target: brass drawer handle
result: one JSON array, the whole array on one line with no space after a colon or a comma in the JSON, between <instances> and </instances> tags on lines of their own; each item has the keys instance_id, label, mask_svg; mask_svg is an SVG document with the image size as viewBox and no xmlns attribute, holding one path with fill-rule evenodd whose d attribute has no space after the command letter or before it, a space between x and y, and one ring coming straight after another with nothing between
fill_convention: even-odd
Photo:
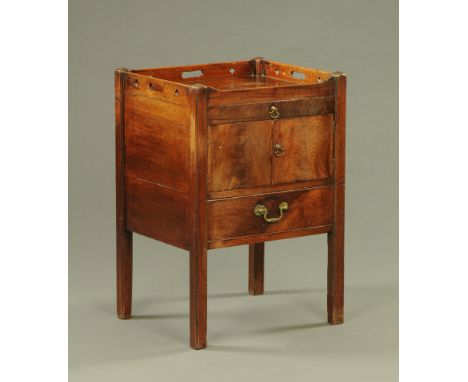
<instances>
[{"instance_id":1,"label":"brass drawer handle","mask_svg":"<svg viewBox=\"0 0 468 382\"><path fill-rule=\"evenodd\" d=\"M283 155L285 150L283 146L281 144L277 143L274 147L274 151L273 151L275 156L279 157Z\"/></svg>"},{"instance_id":2,"label":"brass drawer handle","mask_svg":"<svg viewBox=\"0 0 468 382\"><path fill-rule=\"evenodd\" d=\"M263 216L263 219L268 223L274 223L282 219L283 215L283 212L288 210L288 204L285 200L279 204L279 208L280 214L278 217L273 217L271 218L267 217L268 211L267 207L265 205L259 204L255 206L254 210L254 214L257 216Z\"/></svg>"},{"instance_id":3,"label":"brass drawer handle","mask_svg":"<svg viewBox=\"0 0 468 382\"><path fill-rule=\"evenodd\" d=\"M272 119L274 119L278 118L280 114L278 108L274 105L273 105L270 107L269 114Z\"/></svg>"}]
</instances>

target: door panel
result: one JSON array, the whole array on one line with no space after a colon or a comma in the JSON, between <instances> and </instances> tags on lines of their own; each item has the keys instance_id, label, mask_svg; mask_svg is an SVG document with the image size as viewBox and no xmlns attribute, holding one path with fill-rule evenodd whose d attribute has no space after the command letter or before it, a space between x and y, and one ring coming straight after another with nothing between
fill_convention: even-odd
<instances>
[{"instance_id":1,"label":"door panel","mask_svg":"<svg viewBox=\"0 0 468 382\"><path fill-rule=\"evenodd\" d=\"M272 184L291 183L291 182L324 179L331 177L331 163L333 152L333 128L332 130L333 119L333 115L323 115L321 116L315 116L277 120L273 128L272 151L274 154L272 157Z\"/></svg>"},{"instance_id":2,"label":"door panel","mask_svg":"<svg viewBox=\"0 0 468 382\"><path fill-rule=\"evenodd\" d=\"M209 188L210 192L271 185L271 125L272 121L256 121L252 122L233 123L214 125L209 126Z\"/></svg>"}]
</instances>

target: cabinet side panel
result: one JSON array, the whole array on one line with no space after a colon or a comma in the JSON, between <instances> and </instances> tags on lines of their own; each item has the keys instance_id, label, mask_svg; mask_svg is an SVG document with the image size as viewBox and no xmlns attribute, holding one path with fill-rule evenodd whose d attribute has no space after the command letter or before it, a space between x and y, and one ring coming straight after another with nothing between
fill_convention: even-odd
<instances>
[{"instance_id":1,"label":"cabinet side panel","mask_svg":"<svg viewBox=\"0 0 468 382\"><path fill-rule=\"evenodd\" d=\"M125 112L125 139L126 161L126 174L132 177L149 181L182 192L187 192L189 183L188 179L189 173L189 152L190 148L189 135L189 108L183 106L164 101L160 99L148 97L145 93L139 93L132 91L126 93Z\"/></svg>"},{"instance_id":2,"label":"cabinet side panel","mask_svg":"<svg viewBox=\"0 0 468 382\"><path fill-rule=\"evenodd\" d=\"M183 249L189 249L190 235L189 228L189 209L188 196L153 183L132 177L126 176L126 191L128 199L127 206L127 226L129 230Z\"/></svg>"},{"instance_id":3,"label":"cabinet side panel","mask_svg":"<svg viewBox=\"0 0 468 382\"><path fill-rule=\"evenodd\" d=\"M189 248L189 185L190 153L189 106L182 103L174 103L172 98L167 98L164 87L160 88L158 83L145 82L144 78L134 78L129 76L126 83L124 112L125 130L125 142L126 224L128 230L185 249ZM183 102L184 89L180 89L180 97Z\"/></svg>"}]
</instances>

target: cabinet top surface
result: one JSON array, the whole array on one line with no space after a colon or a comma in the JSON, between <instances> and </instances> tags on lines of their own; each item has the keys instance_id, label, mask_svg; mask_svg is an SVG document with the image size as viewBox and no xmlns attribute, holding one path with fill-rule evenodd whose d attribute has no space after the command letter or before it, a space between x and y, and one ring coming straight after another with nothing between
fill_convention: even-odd
<instances>
[{"instance_id":1,"label":"cabinet top surface","mask_svg":"<svg viewBox=\"0 0 468 382\"><path fill-rule=\"evenodd\" d=\"M134 74L151 78L163 82L171 82L183 86L191 87L197 84L208 87L217 91L227 91L258 88L269 88L282 87L301 84L317 84L328 80L334 74L330 72L299 66L270 61L259 58L255 58L249 61L241 61L160 68L125 70Z\"/></svg>"}]
</instances>

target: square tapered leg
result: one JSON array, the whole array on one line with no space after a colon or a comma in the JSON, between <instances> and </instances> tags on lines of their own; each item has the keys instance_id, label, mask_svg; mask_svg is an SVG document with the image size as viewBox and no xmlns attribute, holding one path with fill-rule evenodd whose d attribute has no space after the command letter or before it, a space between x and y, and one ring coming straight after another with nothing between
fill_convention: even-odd
<instances>
[{"instance_id":1,"label":"square tapered leg","mask_svg":"<svg viewBox=\"0 0 468 382\"><path fill-rule=\"evenodd\" d=\"M133 263L132 242L132 233L124 229L117 229L117 267L116 271L117 287L117 314L120 319L128 319L131 317L132 299L132 267Z\"/></svg>"},{"instance_id":2,"label":"square tapered leg","mask_svg":"<svg viewBox=\"0 0 468 382\"><path fill-rule=\"evenodd\" d=\"M207 329L207 250L204 249L190 251L190 346L194 349L202 349L206 347L207 343L206 339Z\"/></svg>"},{"instance_id":3,"label":"square tapered leg","mask_svg":"<svg viewBox=\"0 0 468 382\"><path fill-rule=\"evenodd\" d=\"M328 321L331 324L339 324L343 323L344 317L344 185L335 186L335 224L332 232L328 233L328 288L327 299Z\"/></svg>"},{"instance_id":4,"label":"square tapered leg","mask_svg":"<svg viewBox=\"0 0 468 382\"><path fill-rule=\"evenodd\" d=\"M264 243L249 244L249 294L254 295L260 295L264 293Z\"/></svg>"}]
</instances>

